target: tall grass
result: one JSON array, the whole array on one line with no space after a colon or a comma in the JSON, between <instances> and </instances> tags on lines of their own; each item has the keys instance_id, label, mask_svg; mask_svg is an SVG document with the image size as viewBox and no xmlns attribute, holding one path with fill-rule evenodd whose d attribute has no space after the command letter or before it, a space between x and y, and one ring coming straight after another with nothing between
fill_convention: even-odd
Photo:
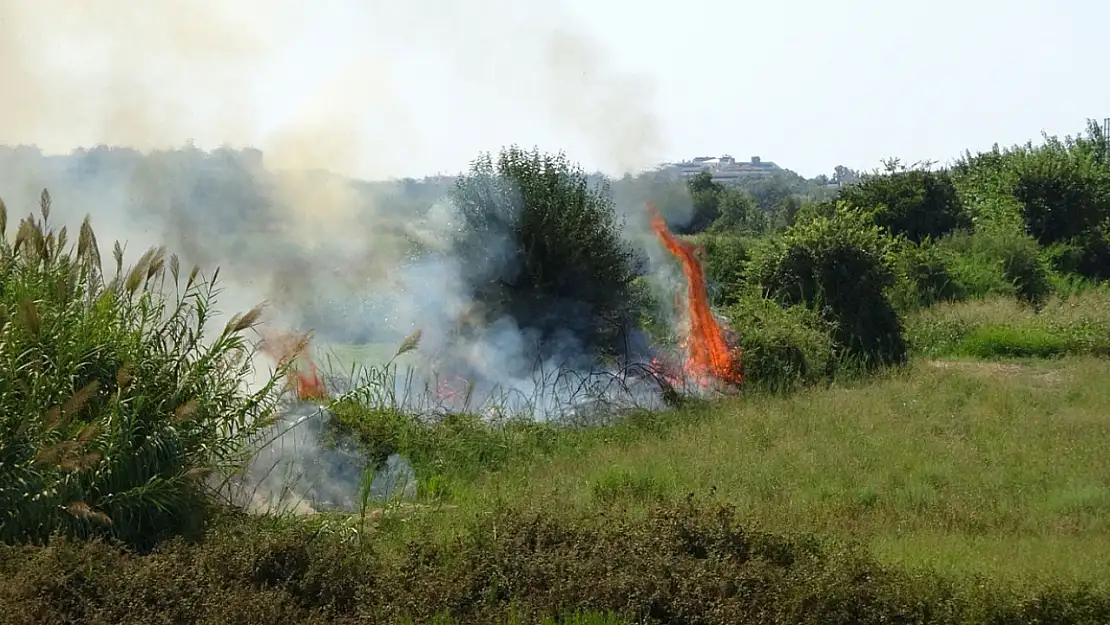
<instances>
[{"instance_id":1,"label":"tall grass","mask_svg":"<svg viewBox=\"0 0 1110 625\"><path fill-rule=\"evenodd\" d=\"M203 519L210 475L239 466L250 453L257 435L271 423L283 369L251 391L244 382L252 372L252 348L243 335L260 321L261 308L234 317L213 336L209 335L218 274L204 281L196 268L183 277L177 256L166 257L164 248L151 248L126 272L119 242L114 247L115 276L105 281L98 244L87 216L72 246L67 229L49 225L51 201L47 191L42 192L39 220L32 214L21 220L10 244L6 235L7 211L0 203L0 539L7 541L43 541L56 531L79 536L106 534L135 544L147 544L169 533L188 531Z\"/></svg>"},{"instance_id":2,"label":"tall grass","mask_svg":"<svg viewBox=\"0 0 1110 625\"><path fill-rule=\"evenodd\" d=\"M1093 286L1067 296L1050 298L1039 311L1023 305L1011 298L993 297L960 303L943 303L908 316L906 324L907 339L914 351L928 357L951 356L966 356L987 359L1009 357L1045 357L1078 354L1102 356L1110 355L1110 287Z\"/></svg>"}]
</instances>

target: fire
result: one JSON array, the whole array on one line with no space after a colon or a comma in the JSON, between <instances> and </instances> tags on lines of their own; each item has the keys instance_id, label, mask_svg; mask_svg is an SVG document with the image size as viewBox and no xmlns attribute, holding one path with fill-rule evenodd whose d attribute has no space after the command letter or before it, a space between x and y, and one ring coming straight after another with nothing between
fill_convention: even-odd
<instances>
[{"instance_id":1,"label":"fire","mask_svg":"<svg viewBox=\"0 0 1110 625\"><path fill-rule=\"evenodd\" d=\"M315 364L307 353L307 349L310 339L310 335L299 336L291 333L285 333L263 338L262 349L283 364L294 361L294 366L290 374L290 383L293 387L299 399L303 401L326 401L328 397L327 390Z\"/></svg>"},{"instance_id":2,"label":"fire","mask_svg":"<svg viewBox=\"0 0 1110 625\"><path fill-rule=\"evenodd\" d=\"M702 266L696 255L697 246L677 238L669 230L653 203L648 203L652 227L667 248L681 263L687 283L686 311L689 325L684 343L687 354L683 369L687 375L698 380L702 386L708 386L714 378L718 380L738 385L742 383L742 352L739 348L731 349L725 339L724 333L710 309Z\"/></svg>"}]
</instances>

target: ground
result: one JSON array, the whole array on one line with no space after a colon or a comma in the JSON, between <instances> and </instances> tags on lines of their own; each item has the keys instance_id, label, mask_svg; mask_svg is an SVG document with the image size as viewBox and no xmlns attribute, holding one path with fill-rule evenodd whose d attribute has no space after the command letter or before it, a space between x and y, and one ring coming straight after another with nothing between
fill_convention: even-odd
<instances>
[{"instance_id":1,"label":"ground","mask_svg":"<svg viewBox=\"0 0 1110 625\"><path fill-rule=\"evenodd\" d=\"M687 425L630 443L599 445L483 477L465 496L467 506L483 507L495 500L545 501L562 509L615 505L633 512L658 500L679 498L686 493L707 494L737 505L745 522L769 531L801 531L862 541L887 563L959 574L982 574L1019 583L1084 581L1110 586L1110 457L1105 452L1110 435L1110 361L1072 357L1057 361L991 363L961 360L925 361L879 379L846 387L815 390L788 398L742 398L699 409Z\"/></svg>"}]
</instances>

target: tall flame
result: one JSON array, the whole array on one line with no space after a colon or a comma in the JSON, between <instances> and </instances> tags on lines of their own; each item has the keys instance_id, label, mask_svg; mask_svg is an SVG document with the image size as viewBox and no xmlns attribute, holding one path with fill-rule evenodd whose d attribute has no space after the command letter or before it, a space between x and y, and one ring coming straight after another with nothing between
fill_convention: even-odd
<instances>
[{"instance_id":1,"label":"tall flame","mask_svg":"<svg viewBox=\"0 0 1110 625\"><path fill-rule=\"evenodd\" d=\"M731 350L725 339L724 334L710 308L702 266L696 255L697 246L677 238L670 232L654 204L648 203L652 227L667 249L680 261L687 283L687 309L689 328L686 340L687 357L685 364L685 372L707 387L713 378L738 385L743 382L742 363L742 353L739 349Z\"/></svg>"}]
</instances>

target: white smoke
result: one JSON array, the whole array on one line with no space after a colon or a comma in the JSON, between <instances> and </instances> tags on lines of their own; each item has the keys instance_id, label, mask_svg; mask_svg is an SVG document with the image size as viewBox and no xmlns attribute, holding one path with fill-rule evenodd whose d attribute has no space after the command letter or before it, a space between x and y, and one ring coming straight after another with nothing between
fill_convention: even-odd
<instances>
[{"instance_id":1,"label":"white smoke","mask_svg":"<svg viewBox=\"0 0 1110 625\"><path fill-rule=\"evenodd\" d=\"M314 330L322 338L395 344L417 328L424 332L420 351L433 357L450 345L478 383L477 396L499 396L512 409L550 416L576 411L599 396L637 402L654 398L650 385L619 389L610 370L593 377L592 362L573 335L562 336L546 360L531 366L533 336L510 318L497 319L462 345L451 343L453 328L474 309L473 288L451 242L461 226L451 204L441 197L408 204L391 202L352 176L379 178L396 173L396 162L418 162L438 148L408 110L404 90L443 89L451 133L488 133L476 149L493 149L515 140L506 134L550 124L594 161L611 170L637 169L653 161L662 145L648 82L607 62L605 48L577 29L557 3L497 0L463 3L444 0L295 2L153 0L146 3L0 0L0 144L38 146L0 149L0 192L13 216L32 212L43 187L54 196L52 221L74 227L89 213L106 259L112 241L126 242L129 262L149 247L163 245L209 275L219 266L223 285L218 302L222 319L266 300L270 330ZM629 239L661 260L639 205L627 209ZM478 243L492 253L509 243L497 233ZM287 73L300 79L277 92L266 88ZM224 145L257 145L261 150L211 149ZM421 50L437 59L430 66L420 54L397 52ZM399 375L396 393L412 392ZM330 53L311 46L335 42ZM427 68L428 80L410 72Z\"/></svg>"}]
</instances>

